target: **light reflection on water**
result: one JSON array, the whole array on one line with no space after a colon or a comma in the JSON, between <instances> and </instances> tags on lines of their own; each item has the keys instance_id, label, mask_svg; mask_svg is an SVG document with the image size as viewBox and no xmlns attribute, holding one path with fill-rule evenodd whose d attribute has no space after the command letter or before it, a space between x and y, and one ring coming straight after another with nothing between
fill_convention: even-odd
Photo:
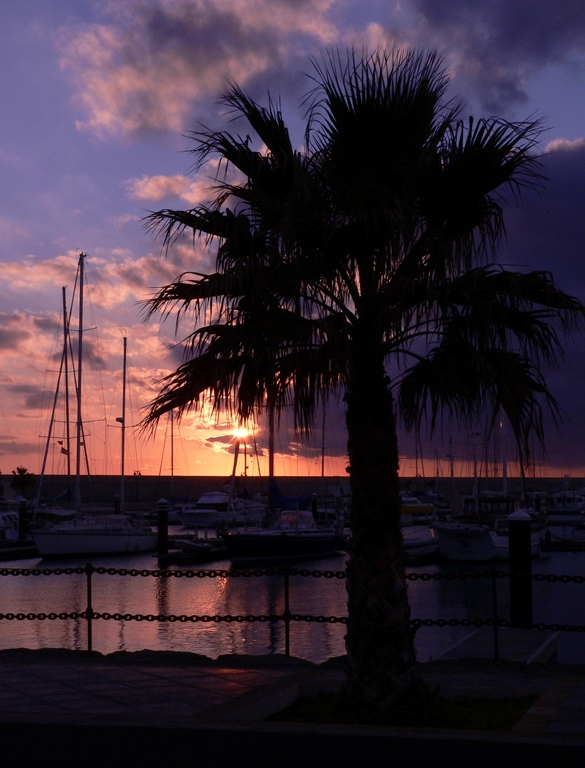
<instances>
[{"instance_id":1,"label":"light reflection on water","mask_svg":"<svg viewBox=\"0 0 585 768\"><path fill-rule=\"evenodd\" d=\"M239 616L280 614L284 609L284 584L281 576L200 578L93 574L92 581L93 611L121 614ZM93 624L93 649L102 653L149 649L199 653L213 658L225 654L277 654L285 651L285 630L282 622L221 622L96 620ZM492 582L488 577L446 580L410 580L408 586L412 619L490 618L492 614ZM82 612L86 606L86 574L0 577L0 613ZM87 649L87 628L84 620L5 620L0 620L0 648L32 648L59 647L80 650ZM346 616L347 604L344 579L297 576L290 579L290 610L303 615ZM563 584L533 581L534 622L578 624L585 625L585 584ZM324 622L292 622L290 640L290 654L316 662L344 654L344 624ZM419 661L438 656L471 631L463 627L421 627L415 636ZM533 573L585 576L585 553L551 553L533 561ZM149 554L93 559L95 567L157 570L156 558ZM559 647L559 661L566 663L585 663L585 633L563 633ZM488 564L436 564L411 569L411 573L488 573ZM0 564L5 568L58 568L83 566L85 561L44 561L38 559ZM295 564L296 569L344 571L345 555ZM497 580L499 617L509 618L507 580ZM228 560L200 567L204 570L221 570L230 568ZM498 564L498 569L506 570L506 564Z\"/></svg>"}]
</instances>

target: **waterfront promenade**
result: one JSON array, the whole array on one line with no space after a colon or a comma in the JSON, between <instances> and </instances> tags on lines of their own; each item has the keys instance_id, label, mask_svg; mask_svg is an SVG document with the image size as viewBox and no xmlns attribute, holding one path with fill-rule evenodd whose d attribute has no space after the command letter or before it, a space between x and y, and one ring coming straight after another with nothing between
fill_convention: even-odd
<instances>
[{"instance_id":1,"label":"waterfront promenade","mask_svg":"<svg viewBox=\"0 0 585 768\"><path fill-rule=\"evenodd\" d=\"M480 732L437 729L302 725L265 721L268 714L283 708L300 695L338 687L343 679L343 662L340 658L321 665L279 656L225 656L214 661L197 655L155 652L119 653L104 656L57 650L36 651L12 650L0 652L0 721L2 765L13 768L34 766L128 768L160 765L273 768L324 766L339 768L367 764L369 768L391 764L397 768L470 766L481 768L498 764L550 768L554 763L565 768L582 765L585 748L585 667L553 663L528 666L514 662L479 659L442 660L421 664L422 675L428 683L440 686L442 695L505 696L535 693L540 697L516 726L509 732Z\"/></svg>"}]
</instances>

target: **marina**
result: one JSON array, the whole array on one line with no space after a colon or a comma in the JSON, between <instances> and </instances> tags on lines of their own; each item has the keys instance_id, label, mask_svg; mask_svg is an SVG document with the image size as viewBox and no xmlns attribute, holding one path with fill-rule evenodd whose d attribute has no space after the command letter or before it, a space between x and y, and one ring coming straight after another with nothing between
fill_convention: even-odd
<instances>
[{"instance_id":1,"label":"marina","mask_svg":"<svg viewBox=\"0 0 585 768\"><path fill-rule=\"evenodd\" d=\"M282 576L232 577L235 568L260 570L274 562L234 563L215 528L188 529L178 524L170 524L166 552L159 552L153 538L150 551L122 554L41 558L29 549L18 551L6 546L0 552L5 569L63 571L58 575L0 576L0 649L16 648L84 650L87 646L87 626L84 618L27 620L25 616L84 612L87 606L85 573L65 573L91 562L95 568L116 573L95 573L92 580L93 610L102 617L93 622L93 647L102 654L144 650L197 653L213 659L226 654L251 655L279 655L286 650L286 632L281 617L286 607ZM493 586L487 575L491 563L451 561L436 558L436 540L430 522L432 507L405 493L402 514L412 621L416 622L415 640L419 661L436 659L466 640L477 628L469 625L469 621L488 621L493 614ZM290 625L290 655L318 664L343 655L347 600L344 575L347 554L340 549L335 553L319 552L304 560L302 552L293 562L295 570L309 574L290 577L290 612L307 617ZM585 553L552 535L547 546L532 559L533 574L543 577L533 582L534 624L585 625L585 611L580 615L584 585L547 580L548 576L582 577L585 573ZM155 525L160 508L170 508L169 478L137 477L127 479L127 514L143 514L150 509L150 525ZM224 479L212 477L173 477L175 508L202 499L218 499ZM585 632L562 631L555 645L558 659L567 664L585 664ZM92 498L91 483L100 491L93 502L107 509L107 498L114 498L120 479L80 477L83 498ZM285 495L314 499L322 485L317 478L278 478ZM507 578L496 581L499 618L507 620L511 606ZM347 478L327 478L336 498L348 499ZM263 478L245 477L249 497L263 496ZM56 496L63 490L63 478L48 476L45 481L48 492ZM472 491L472 478L457 480L462 496ZM508 562L498 559L495 567L505 572ZM176 577L165 576L160 569L182 574ZM261 621L249 621L250 616L268 617ZM519 491L510 478L511 494ZM159 616L181 619L158 620Z\"/></svg>"},{"instance_id":2,"label":"marina","mask_svg":"<svg viewBox=\"0 0 585 768\"><path fill-rule=\"evenodd\" d=\"M285 652L285 627L281 620L248 621L245 616L281 617L285 607L285 593L282 575L262 575L262 568L238 577L229 559L217 560L201 566L168 566L174 577L158 569L157 556L151 553L94 558L93 564L99 571L92 578L93 611L102 617L93 622L93 648L102 654L147 650L198 653L214 659L225 654L277 655ZM25 570L28 575L0 575L0 649L21 648L87 649L87 622L82 618L61 620L58 615L64 612L83 612L87 607L85 559L46 560L35 558L4 562L1 571ZM417 622L415 641L420 662L438 658L473 632L472 620L488 621L493 614L493 585L485 565L456 563L433 563L407 569L411 619ZM295 562L296 575L289 577L290 611L310 618L291 623L290 654L317 664L345 654L343 622L328 619L347 616L344 570L347 554ZM585 619L582 578L585 573L585 556L578 552L549 552L533 560L533 585L534 624L584 625ZM557 659L566 664L585 664L585 632L563 631L557 641ZM510 603L508 580L500 577L496 583L498 615L504 620L509 617ZM186 618L158 621L156 617L173 615ZM42 620L26 620L28 614L43 614ZM53 570L49 575L35 575L36 570ZM192 616L208 617L195 621Z\"/></svg>"}]
</instances>

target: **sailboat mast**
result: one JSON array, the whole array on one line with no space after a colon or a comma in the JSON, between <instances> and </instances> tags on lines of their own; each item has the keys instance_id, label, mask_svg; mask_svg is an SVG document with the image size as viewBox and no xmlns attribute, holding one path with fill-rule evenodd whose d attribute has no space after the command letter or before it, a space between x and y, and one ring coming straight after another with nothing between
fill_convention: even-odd
<instances>
[{"instance_id":1,"label":"sailboat mast","mask_svg":"<svg viewBox=\"0 0 585 768\"><path fill-rule=\"evenodd\" d=\"M82 367L83 351L82 347L83 335L83 303L84 281L84 261L86 254L81 253L79 259L79 318L78 341L78 359L77 382L77 418L76 469L75 502L75 507L79 510L81 502L81 484L80 479L82 432Z\"/></svg>"},{"instance_id":2,"label":"sailboat mast","mask_svg":"<svg viewBox=\"0 0 585 768\"><path fill-rule=\"evenodd\" d=\"M502 490L504 495L506 495L508 490L507 483L507 464L506 441L504 415L502 412L501 416L501 420L500 424L501 428L501 445L502 467Z\"/></svg>"},{"instance_id":3,"label":"sailboat mast","mask_svg":"<svg viewBox=\"0 0 585 768\"><path fill-rule=\"evenodd\" d=\"M63 328L64 348L63 357L65 390L65 414L66 436L66 453L68 486L71 478L71 461L70 424L69 401L69 382L68 359L69 331L69 321L67 312L66 297L66 288L64 285L62 288L63 314Z\"/></svg>"},{"instance_id":4,"label":"sailboat mast","mask_svg":"<svg viewBox=\"0 0 585 768\"><path fill-rule=\"evenodd\" d=\"M325 452L326 444L325 440L326 420L326 410L325 403L323 403L322 424L321 447L321 495L323 499L325 496Z\"/></svg>"},{"instance_id":5,"label":"sailboat mast","mask_svg":"<svg viewBox=\"0 0 585 768\"><path fill-rule=\"evenodd\" d=\"M171 502L174 503L174 414L172 409L169 412L171 447L171 465L170 469L171 473L171 481L170 490Z\"/></svg>"},{"instance_id":6,"label":"sailboat mast","mask_svg":"<svg viewBox=\"0 0 585 768\"><path fill-rule=\"evenodd\" d=\"M66 360L68 352L67 345L68 340L67 329L67 320L64 318L64 341L60 367L58 375L56 388L54 394L52 408L47 437L42 463L40 477L35 503L35 508L39 509L41 494L46 467L49 448L55 421L55 416L60 389L61 380L64 370L66 371ZM67 441L67 449L68 482L70 478L69 442ZM66 316L65 287L62 287L64 313ZM70 434L67 430L67 440Z\"/></svg>"},{"instance_id":7,"label":"sailboat mast","mask_svg":"<svg viewBox=\"0 0 585 768\"><path fill-rule=\"evenodd\" d=\"M274 462L275 440L275 433L274 435L275 427L274 414L275 408L273 403L270 403L268 409L269 439L268 475L269 477L269 489L270 485L274 480Z\"/></svg>"},{"instance_id":8,"label":"sailboat mast","mask_svg":"<svg viewBox=\"0 0 585 768\"><path fill-rule=\"evenodd\" d=\"M120 511L124 512L125 504L125 489L124 485L125 479L125 431L126 409L126 383L127 361L127 337L123 337L123 374L122 397L121 441L121 468L120 491Z\"/></svg>"}]
</instances>

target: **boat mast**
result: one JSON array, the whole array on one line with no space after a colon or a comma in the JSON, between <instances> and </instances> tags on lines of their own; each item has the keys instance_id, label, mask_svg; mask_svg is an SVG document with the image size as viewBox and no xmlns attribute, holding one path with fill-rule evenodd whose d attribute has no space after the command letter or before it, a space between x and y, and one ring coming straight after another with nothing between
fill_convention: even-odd
<instances>
[{"instance_id":1,"label":"boat mast","mask_svg":"<svg viewBox=\"0 0 585 768\"><path fill-rule=\"evenodd\" d=\"M80 478L82 435L82 412L81 408L82 400L82 359L83 351L82 347L83 335L83 301L84 279L84 260L87 254L81 253L79 259L79 318L78 341L78 359L77 382L77 405L76 466L75 507L79 510L81 503L81 485Z\"/></svg>"},{"instance_id":2,"label":"boat mast","mask_svg":"<svg viewBox=\"0 0 585 768\"><path fill-rule=\"evenodd\" d=\"M62 286L63 302L63 313L64 337L62 355L52 407L46 444L42 462L39 485L35 502L35 508L39 508L42 488L48 455L55 419L56 409L59 397L61 378L65 370L65 380L67 384L68 331L68 326L66 306L66 288ZM66 448L67 458L67 471L68 483L70 478L70 456L68 408L68 400L66 395L67 423L67 429Z\"/></svg>"},{"instance_id":3,"label":"boat mast","mask_svg":"<svg viewBox=\"0 0 585 768\"><path fill-rule=\"evenodd\" d=\"M508 488L507 483L507 460L505 439L505 430L504 415L502 411L500 423L501 433L501 445L502 467L502 491L504 495L507 495Z\"/></svg>"},{"instance_id":4,"label":"boat mast","mask_svg":"<svg viewBox=\"0 0 585 768\"><path fill-rule=\"evenodd\" d=\"M65 387L65 413L66 435L66 449L67 471L68 485L69 485L71 474L71 463L70 424L69 401L69 380L68 361L69 329L69 321L67 313L66 298L66 287L62 287L64 338L64 346L63 359Z\"/></svg>"},{"instance_id":5,"label":"boat mast","mask_svg":"<svg viewBox=\"0 0 585 768\"><path fill-rule=\"evenodd\" d=\"M476 437L477 433L473 432L472 435L473 464L473 496L476 500L479 495L478 475L477 462Z\"/></svg>"},{"instance_id":6,"label":"boat mast","mask_svg":"<svg viewBox=\"0 0 585 768\"><path fill-rule=\"evenodd\" d=\"M174 413L172 409L169 412L170 428L171 450L171 468L170 466L171 476L170 489L171 503L174 503Z\"/></svg>"},{"instance_id":7,"label":"boat mast","mask_svg":"<svg viewBox=\"0 0 585 768\"><path fill-rule=\"evenodd\" d=\"M325 496L325 450L326 444L325 440L326 420L326 411L325 402L323 402L322 426L321 445L321 495L323 499Z\"/></svg>"},{"instance_id":8,"label":"boat mast","mask_svg":"<svg viewBox=\"0 0 585 768\"><path fill-rule=\"evenodd\" d=\"M126 383L127 361L127 337L123 337L123 374L122 397L121 437L121 468L120 491L120 511L123 512L125 507L125 490L124 486L125 476L125 430L126 408Z\"/></svg>"},{"instance_id":9,"label":"boat mast","mask_svg":"<svg viewBox=\"0 0 585 768\"><path fill-rule=\"evenodd\" d=\"M268 410L269 440L268 474L269 478L269 489L274 481L274 463L275 441L275 426L274 415L275 407L273 403L269 403Z\"/></svg>"}]
</instances>

